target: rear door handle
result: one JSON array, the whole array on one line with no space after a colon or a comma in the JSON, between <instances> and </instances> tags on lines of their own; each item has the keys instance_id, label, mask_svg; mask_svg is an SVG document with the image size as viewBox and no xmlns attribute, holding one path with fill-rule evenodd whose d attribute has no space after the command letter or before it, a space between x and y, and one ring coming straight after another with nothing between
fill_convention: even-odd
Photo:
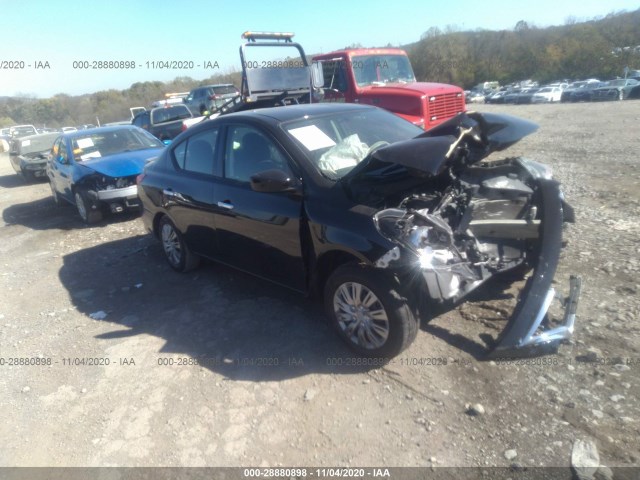
<instances>
[{"instance_id":1,"label":"rear door handle","mask_svg":"<svg viewBox=\"0 0 640 480\"><path fill-rule=\"evenodd\" d=\"M218 207L224 208L225 209L230 210L234 208L234 205L228 201L220 201L218 202L217 203Z\"/></svg>"}]
</instances>

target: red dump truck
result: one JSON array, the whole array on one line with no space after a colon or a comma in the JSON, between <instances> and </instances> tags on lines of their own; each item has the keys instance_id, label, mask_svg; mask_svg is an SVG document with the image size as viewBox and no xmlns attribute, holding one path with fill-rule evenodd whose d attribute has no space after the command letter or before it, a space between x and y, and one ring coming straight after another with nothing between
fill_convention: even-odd
<instances>
[{"instance_id":1,"label":"red dump truck","mask_svg":"<svg viewBox=\"0 0 640 480\"><path fill-rule=\"evenodd\" d=\"M321 63L324 77L324 102L339 102L369 104L391 111L419 126L428 129L466 110L462 88L446 84L426 82L417 82L406 52L397 48L343 49L313 57L313 62Z\"/></svg>"}]
</instances>

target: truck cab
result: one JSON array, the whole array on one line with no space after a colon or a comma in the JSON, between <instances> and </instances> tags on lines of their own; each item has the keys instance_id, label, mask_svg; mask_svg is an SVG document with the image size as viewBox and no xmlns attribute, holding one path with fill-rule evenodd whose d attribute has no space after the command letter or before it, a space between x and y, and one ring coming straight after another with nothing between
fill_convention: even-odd
<instances>
[{"instance_id":1,"label":"truck cab","mask_svg":"<svg viewBox=\"0 0 640 480\"><path fill-rule=\"evenodd\" d=\"M402 49L388 48L368 49L345 49L313 57L313 62L321 63L324 76L324 91L323 102L339 102L369 104L388 110L425 129L429 129L458 114L465 111L464 95L462 89L456 86L446 84L426 82L417 82L407 55Z\"/></svg>"}]
</instances>

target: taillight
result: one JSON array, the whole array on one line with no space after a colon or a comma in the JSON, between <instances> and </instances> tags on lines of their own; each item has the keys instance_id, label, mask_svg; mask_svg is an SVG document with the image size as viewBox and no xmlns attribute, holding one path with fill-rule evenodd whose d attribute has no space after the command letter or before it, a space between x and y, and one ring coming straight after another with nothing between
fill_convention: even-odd
<instances>
[{"instance_id":1,"label":"taillight","mask_svg":"<svg viewBox=\"0 0 640 480\"><path fill-rule=\"evenodd\" d=\"M136 184L139 185L140 185L144 178L145 178L146 174L142 173L138 175L137 174L136 180Z\"/></svg>"},{"instance_id":2,"label":"taillight","mask_svg":"<svg viewBox=\"0 0 640 480\"><path fill-rule=\"evenodd\" d=\"M209 96L209 100L214 100L218 98L216 94L211 95Z\"/></svg>"},{"instance_id":3,"label":"taillight","mask_svg":"<svg viewBox=\"0 0 640 480\"><path fill-rule=\"evenodd\" d=\"M187 130L188 127L187 126L184 122L182 124L181 131L183 131Z\"/></svg>"}]
</instances>

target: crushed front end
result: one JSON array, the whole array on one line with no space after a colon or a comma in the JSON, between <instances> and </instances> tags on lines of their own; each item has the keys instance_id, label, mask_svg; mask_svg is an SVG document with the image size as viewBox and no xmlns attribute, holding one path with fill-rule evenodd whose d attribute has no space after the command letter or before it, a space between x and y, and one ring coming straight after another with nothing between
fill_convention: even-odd
<instances>
[{"instance_id":1,"label":"crushed front end","mask_svg":"<svg viewBox=\"0 0 640 480\"><path fill-rule=\"evenodd\" d=\"M82 182L83 187L87 193L87 197L92 204L92 208L100 208L101 205L106 205L112 213L119 213L129 209L140 208L141 204L137 191L136 179L136 175L115 178L97 173L92 175L85 177Z\"/></svg>"},{"instance_id":2,"label":"crushed front end","mask_svg":"<svg viewBox=\"0 0 640 480\"><path fill-rule=\"evenodd\" d=\"M573 210L564 200L559 183L552 178L550 169L544 165L522 158L509 158L497 161L479 161L487 154L513 143L517 135L512 131L501 138L486 136L482 130L498 131L495 118L485 119L477 115L458 128L459 135L451 136L451 147L444 158L421 166L405 156L404 165L412 169L420 169L426 180L421 188L417 188L400 200L375 213L374 222L379 233L398 245L377 260L376 267L391 268L410 283L412 291L419 291L419 310L428 309L430 304L447 302L454 304L495 276L511 271L532 271L518 297L516 306L489 354L490 358L518 357L545 354L555 351L560 343L572 336L582 281L577 277L570 277L568 296L561 298L552 285L562 246L563 222L574 222ZM558 298L565 310L560 324L551 324L547 314L553 300ZM393 146L378 157L386 159L403 150ZM490 145L493 140L493 147L480 152L482 146ZM509 123L503 119L503 128Z\"/></svg>"}]
</instances>

